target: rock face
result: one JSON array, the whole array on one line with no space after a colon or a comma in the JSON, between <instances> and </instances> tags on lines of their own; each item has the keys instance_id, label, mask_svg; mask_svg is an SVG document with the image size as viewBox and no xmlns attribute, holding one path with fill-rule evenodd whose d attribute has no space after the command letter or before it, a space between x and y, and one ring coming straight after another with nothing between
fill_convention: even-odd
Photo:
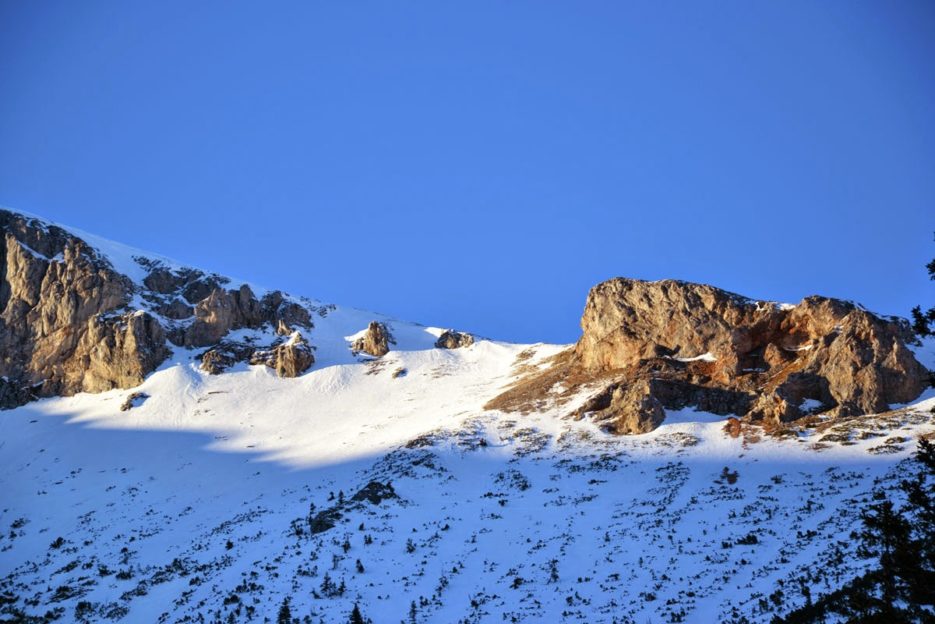
<instances>
[{"instance_id":1,"label":"rock face","mask_svg":"<svg viewBox=\"0 0 935 624\"><path fill-rule=\"evenodd\" d=\"M79 362L86 366L82 387L84 391L95 392L118 388L125 388L137 385L167 357L169 352L165 345L165 337L159 322L147 312L137 311L110 318L99 315L92 318L78 348Z\"/></svg>"},{"instance_id":2,"label":"rock face","mask_svg":"<svg viewBox=\"0 0 935 624\"><path fill-rule=\"evenodd\" d=\"M264 321L259 302L248 285L243 285L237 290L213 289L205 298L198 302L194 309L195 320L184 333L183 344L190 347L201 347L216 343L232 329L245 327L258 328Z\"/></svg>"},{"instance_id":3,"label":"rock face","mask_svg":"<svg viewBox=\"0 0 935 624\"><path fill-rule=\"evenodd\" d=\"M453 349L470 346L474 343L474 337L470 334L449 329L443 332L439 337L435 343L435 348Z\"/></svg>"},{"instance_id":4,"label":"rock face","mask_svg":"<svg viewBox=\"0 0 935 624\"><path fill-rule=\"evenodd\" d=\"M268 326L290 339L267 347L271 364L281 376L296 376L315 362L310 345L294 329L313 327L310 311L276 290L258 299L248 285L228 290L229 279L193 269L166 267L161 261L138 257L133 260L148 273L138 284L116 271L110 261L76 235L33 218L0 209L0 409L10 408L40 397L127 388L138 385L170 355L169 343L184 347L214 347L204 354L201 366L210 372L219 372L237 361L248 359L259 349L223 340L230 330Z\"/></svg>"},{"instance_id":5,"label":"rock face","mask_svg":"<svg viewBox=\"0 0 935 624\"><path fill-rule=\"evenodd\" d=\"M308 310L296 303L287 300L281 292L275 290L258 300L250 287L244 284L237 289L226 289L221 286L227 280L218 276L206 276L200 272L187 270L173 273L163 268L155 268L145 280L159 285L162 293L148 296L159 313L168 319L183 321L174 325L167 337L172 343L186 347L202 347L217 344L231 330L246 328L257 329L268 323L281 335L289 335L296 326L310 329L313 325ZM203 298L194 302L194 306L187 305L183 300L190 302L195 295L205 294ZM158 274L158 279L149 279Z\"/></svg>"},{"instance_id":6,"label":"rock face","mask_svg":"<svg viewBox=\"0 0 935 624\"><path fill-rule=\"evenodd\" d=\"M660 423L660 410L690 407L719 414L733 414L777 424L819 412L841 417L885 411L889 404L913 401L929 383L930 375L905 344L913 339L908 323L900 319L879 317L850 302L813 296L792 307L755 301L709 286L669 280L654 282L617 278L597 285L590 291L581 323L583 335L562 364L561 376L576 380L571 390L599 381L604 387L577 412L580 417L588 413L614 431L626 433L649 431Z\"/></svg>"},{"instance_id":7,"label":"rock face","mask_svg":"<svg viewBox=\"0 0 935 624\"><path fill-rule=\"evenodd\" d=\"M127 308L134 288L129 279L115 272L109 262L83 241L61 229L15 213L0 210L0 232L4 241L0 249L0 374L6 378L4 395L6 407L32 395L39 397L88 391L92 392L136 385L169 355L159 323L150 314L130 314Z\"/></svg>"},{"instance_id":8,"label":"rock face","mask_svg":"<svg viewBox=\"0 0 935 624\"><path fill-rule=\"evenodd\" d=\"M385 324L375 321L371 321L363 335L352 343L351 350L355 353L365 353L377 357L381 357L390 351L390 345L395 345L395 341Z\"/></svg>"}]
</instances>

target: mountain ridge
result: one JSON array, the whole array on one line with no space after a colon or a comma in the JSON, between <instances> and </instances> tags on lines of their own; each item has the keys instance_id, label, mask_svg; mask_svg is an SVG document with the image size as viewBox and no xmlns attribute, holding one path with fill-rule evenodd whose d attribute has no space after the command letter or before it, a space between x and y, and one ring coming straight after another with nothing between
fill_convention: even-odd
<instances>
[{"instance_id":1,"label":"mountain ridge","mask_svg":"<svg viewBox=\"0 0 935 624\"><path fill-rule=\"evenodd\" d=\"M449 349L436 347L445 332L363 311L292 298L309 309L311 328L300 332L314 348L315 365L293 378L238 357L220 375L204 370L203 347L181 345L131 387L40 398L0 413L0 617L16 622L274 622L285 603L301 622L347 622L355 604L376 624L404 622L595 622L765 622L806 603L805 587L815 597L867 569L850 534L859 528L859 512L882 489L896 498L917 438L935 436L935 391L881 413L841 417L818 414L770 429L764 420L738 420L693 406L665 409L665 417L653 430L633 435L611 434L589 403L618 379L614 368L605 379L592 378L558 402L545 392L526 413L484 407L518 381L556 371L555 360L573 353L573 345L517 344L480 339ZM293 339L268 322L228 329L221 342L258 349ZM351 350L373 322L385 324L396 344L380 357ZM692 370L726 361L726 354L714 353L716 363L681 350L665 364ZM931 365L932 341L915 351ZM271 292L251 288L258 303Z\"/></svg>"}]
</instances>

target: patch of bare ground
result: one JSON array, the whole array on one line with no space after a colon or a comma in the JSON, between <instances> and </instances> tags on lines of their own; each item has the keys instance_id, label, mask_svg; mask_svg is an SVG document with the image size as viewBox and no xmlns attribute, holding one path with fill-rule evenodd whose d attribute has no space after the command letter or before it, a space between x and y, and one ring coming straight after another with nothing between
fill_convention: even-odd
<instances>
[{"instance_id":1,"label":"patch of bare ground","mask_svg":"<svg viewBox=\"0 0 935 624\"><path fill-rule=\"evenodd\" d=\"M595 382L612 378L614 373L597 375L581 371L572 364L574 349L570 348L543 360L539 365L528 364L533 354L526 355L530 349L520 353L514 363L513 382L507 386L505 391L492 399L484 406L485 409L527 414L553 407L560 407L566 404L587 385Z\"/></svg>"},{"instance_id":2,"label":"patch of bare ground","mask_svg":"<svg viewBox=\"0 0 935 624\"><path fill-rule=\"evenodd\" d=\"M875 438L884 438L880 444L867 448L870 454L888 454L901 452L911 439L896 432L918 425L935 425L935 413L911 408L902 408L876 414L848 417L809 416L790 423L778 424L764 422L762 428L763 434L778 438L798 437L804 433L813 433L820 436L812 445L817 451L832 445L851 446L863 441ZM927 438L935 437L935 431L918 435Z\"/></svg>"}]
</instances>

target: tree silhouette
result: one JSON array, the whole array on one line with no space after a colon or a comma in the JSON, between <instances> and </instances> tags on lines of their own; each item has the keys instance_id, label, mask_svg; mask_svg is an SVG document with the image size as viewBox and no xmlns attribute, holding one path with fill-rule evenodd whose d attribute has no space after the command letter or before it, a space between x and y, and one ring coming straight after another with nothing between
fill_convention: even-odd
<instances>
[{"instance_id":1,"label":"tree silhouette","mask_svg":"<svg viewBox=\"0 0 935 624\"><path fill-rule=\"evenodd\" d=\"M349 624L367 624L367 620L364 619L357 603L355 603L352 611L350 615Z\"/></svg>"},{"instance_id":2,"label":"tree silhouette","mask_svg":"<svg viewBox=\"0 0 935 624\"><path fill-rule=\"evenodd\" d=\"M913 323L912 326L916 334L922 337L935 335L935 306L929 308L924 312L920 306L915 306L911 311ZM930 280L935 280L935 258L926 265Z\"/></svg>"},{"instance_id":3,"label":"tree silhouette","mask_svg":"<svg viewBox=\"0 0 935 624\"><path fill-rule=\"evenodd\" d=\"M292 617L290 605L290 600L287 596L283 601L280 607L278 614L277 620L277 624L292 624Z\"/></svg>"},{"instance_id":4,"label":"tree silhouette","mask_svg":"<svg viewBox=\"0 0 935 624\"><path fill-rule=\"evenodd\" d=\"M830 614L840 615L851 623L924 624L935 622L935 487L935 446L925 438L919 440L918 449L911 467L913 474L899 484L906 497L905 504L900 509L882 493L876 493L875 500L862 515L861 545L858 549L858 556L877 559L876 564L866 573L852 580L841 588L773 621L788 624L808 624L824 622Z\"/></svg>"}]
</instances>

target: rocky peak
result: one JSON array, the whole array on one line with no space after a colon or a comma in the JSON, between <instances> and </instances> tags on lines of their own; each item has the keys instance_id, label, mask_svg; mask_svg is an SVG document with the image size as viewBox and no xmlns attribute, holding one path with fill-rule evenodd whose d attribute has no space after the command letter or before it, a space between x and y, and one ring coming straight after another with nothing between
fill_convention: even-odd
<instances>
[{"instance_id":1,"label":"rocky peak","mask_svg":"<svg viewBox=\"0 0 935 624\"><path fill-rule=\"evenodd\" d=\"M101 391L136 386L169 356L168 342L184 348L218 346L214 368L220 369L234 353L221 343L230 330L268 325L282 335L292 335L296 328L312 329L309 310L275 290L258 299L248 285L227 289L230 279L192 269L167 266L164 262L143 257L133 259L148 272L139 285L115 269L109 260L82 239L57 226L5 210L0 211L0 407L12 407L37 397ZM284 376L302 373L315 360L307 343L302 337L271 346L275 368Z\"/></svg>"},{"instance_id":2,"label":"rocky peak","mask_svg":"<svg viewBox=\"0 0 935 624\"><path fill-rule=\"evenodd\" d=\"M889 404L913 401L928 384L929 374L905 345L913 339L907 321L881 317L849 302L814 295L793 306L753 300L711 286L671 280L651 282L618 277L595 286L589 293L581 323L583 334L571 352L547 375L576 380L570 387L573 392L587 383L600 382L602 388L578 412L579 416L592 415L615 431L635 434L658 426L660 410L691 406L716 413L784 423L818 411L832 416L848 416L885 411ZM522 384L491 404L506 405L523 390Z\"/></svg>"},{"instance_id":3,"label":"rocky peak","mask_svg":"<svg viewBox=\"0 0 935 624\"><path fill-rule=\"evenodd\" d=\"M352 343L351 350L355 353L365 353L377 357L381 357L390 351L390 345L395 345L395 340L385 324L377 321L371 321L363 334Z\"/></svg>"}]
</instances>

